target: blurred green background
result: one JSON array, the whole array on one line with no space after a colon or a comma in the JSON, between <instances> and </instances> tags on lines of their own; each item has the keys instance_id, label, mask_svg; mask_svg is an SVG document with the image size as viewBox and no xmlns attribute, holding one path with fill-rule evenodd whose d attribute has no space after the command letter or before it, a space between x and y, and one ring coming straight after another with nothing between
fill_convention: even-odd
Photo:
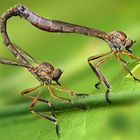
<instances>
[{"instance_id":1,"label":"blurred green background","mask_svg":"<svg viewBox=\"0 0 140 140\"><path fill-rule=\"evenodd\" d=\"M35 58L41 61L47 61L51 63L56 67L61 68L64 72L61 78L61 83L70 89L75 91L93 94L96 93L96 90L93 85L98 81L96 77L92 72L87 62L87 58L90 56L110 51L109 48L105 42L95 38L73 34L50 33L39 30L23 19L16 17L12 17L8 23L8 32L12 41L25 50ZM25 5L31 9L31 10L40 15L47 18L69 22L95 28L108 32L115 30L122 30L131 38L137 41L133 46L132 51L138 56L140 56L140 4L138 0L108 0L104 1L98 0L73 0L69 1L63 0L32 0L34 1L16 0L0 0L0 16L9 8L20 3ZM107 108L99 108L82 111L80 110L58 113L58 117L60 121L61 133L61 139L73 140L77 139L82 140L105 139L110 140L140 139L140 115L139 111L140 103L136 102L136 103L127 105L111 106ZM57 139L53 124L28 113L28 114L0 117L0 139L7 140L29 140L40 140L46 140ZM18 107L19 104L23 104L27 102L20 94L21 90L38 85L38 81L26 70L22 68L4 65L0 65L0 109L12 106ZM103 65L101 69L110 82L113 78L120 75L120 72L125 73L114 57L113 56L107 63ZM7 48L4 46L2 37L0 35L0 57L14 58ZM138 72L137 75L140 79L140 75ZM131 62L131 59L125 59ZM129 85L126 90L129 91ZM112 87L112 93L113 91L113 85Z\"/></svg>"}]
</instances>

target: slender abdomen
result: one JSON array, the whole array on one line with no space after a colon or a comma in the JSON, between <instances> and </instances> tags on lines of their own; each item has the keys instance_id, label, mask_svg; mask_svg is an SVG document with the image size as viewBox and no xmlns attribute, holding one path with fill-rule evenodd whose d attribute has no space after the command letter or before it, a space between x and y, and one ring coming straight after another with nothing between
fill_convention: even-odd
<instances>
[{"instance_id":1,"label":"slender abdomen","mask_svg":"<svg viewBox=\"0 0 140 140\"><path fill-rule=\"evenodd\" d=\"M104 32L100 31L96 29L89 28L87 27L74 24L64 22L55 20L51 20L41 17L30 11L30 13L27 19L29 21L35 26L36 26L36 27L49 32L56 32L71 33L75 33L87 35L89 36L93 36L101 39L105 39L107 34Z\"/></svg>"}]
</instances>

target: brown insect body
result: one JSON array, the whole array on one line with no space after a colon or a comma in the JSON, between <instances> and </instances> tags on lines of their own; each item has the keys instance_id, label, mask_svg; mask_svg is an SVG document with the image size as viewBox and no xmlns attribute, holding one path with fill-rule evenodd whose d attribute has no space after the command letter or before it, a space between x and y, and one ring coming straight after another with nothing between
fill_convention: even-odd
<instances>
[{"instance_id":1,"label":"brown insect body","mask_svg":"<svg viewBox=\"0 0 140 140\"><path fill-rule=\"evenodd\" d=\"M124 32L118 31L113 31L110 33L108 33L108 38L107 36L106 41L109 45L109 47L113 50L111 51L119 52L126 51L124 50L128 49L133 45L134 41L132 41L132 40L127 38L127 36Z\"/></svg>"},{"instance_id":2,"label":"brown insect body","mask_svg":"<svg viewBox=\"0 0 140 140\"><path fill-rule=\"evenodd\" d=\"M3 39L6 46L15 57L18 61L12 60L5 58L1 58L0 56L0 63L9 65L25 67L26 68L37 78L41 85L31 88L23 90L21 94L25 97L31 99L32 99L32 103L29 108L30 111L34 114L38 116L42 117L51 121L55 123L56 128L56 132L59 136L59 128L57 122L57 120L54 114L51 103L46 99L44 99L40 98L40 96L42 89L41 87L46 86L52 97L53 96L55 98L67 101L72 103L73 102L69 99L57 96L55 94L52 88L59 91L67 93L71 95L77 95L72 93L75 93L71 91L62 86L61 85L58 81L62 73L61 69L54 69L54 68L50 63L46 62L39 63L26 52L12 43L7 33L7 21L10 17L15 16L19 15L18 14L17 6L10 9L2 15L1 20L1 31ZM38 101L42 102L47 103L50 108L52 114L50 117L49 115L34 111L34 108L36 104ZM29 93L35 91L35 90L39 90L39 91L36 97L26 95ZM31 65L29 61L29 60L33 62L36 66ZM53 83L53 81L55 82L57 83ZM59 86L60 88L56 87Z\"/></svg>"},{"instance_id":3,"label":"brown insect body","mask_svg":"<svg viewBox=\"0 0 140 140\"><path fill-rule=\"evenodd\" d=\"M37 66L30 68L27 69L31 72L32 72L33 75L43 84L51 85L52 81L52 80L57 82L59 79L62 73L63 72L59 69L54 69L54 67L50 64L47 62L42 62L42 63L37 65Z\"/></svg>"},{"instance_id":4,"label":"brown insect body","mask_svg":"<svg viewBox=\"0 0 140 140\"><path fill-rule=\"evenodd\" d=\"M19 48L12 43L9 38L6 29L7 20L11 17L14 16L18 16L22 17L28 21L33 25L36 27L45 31L51 32L72 33L76 33L89 36L95 37L103 40L106 41L111 49L111 51L107 53L99 54L100 55L91 56L88 58L88 62L93 71L96 75L99 80L99 81L95 86L97 89L101 83L105 83L104 84L106 88L106 101L110 103L109 96L109 94L111 87L109 83L105 77L101 72L99 68L102 64L108 60L113 55L115 55L118 61L124 68L133 78L135 80L139 82L140 82L140 80L135 77L128 68L127 63L126 61L121 58L120 53L121 53L128 56L134 60L139 61L140 59L135 56L130 49L133 44L135 41L129 39L125 33L120 31L114 31L109 33L105 32L95 29L87 27L69 23L63 22L61 21L51 20L41 17L33 12L23 5L16 5L16 6L10 9L2 15L1 20L1 33L7 48L10 50L19 62L18 62L4 58L0 58L0 63L5 64L17 66L21 66L26 68L40 81L41 85L33 88L25 89L27 90L22 91L22 95L28 98L33 100L31 105L30 105L29 109L32 113L42 117L46 119L50 120L55 123L56 129L56 133L59 134L58 126L57 124L57 120L53 112L54 111L50 109L52 114L51 116L37 112L36 113L33 109L34 107L38 101L47 103L50 108L51 108L51 104L47 99L43 99L39 98L41 91L40 91L36 97L28 96L27 94L38 89L44 85L44 84L47 86L48 90L53 97L65 100L71 102L71 100L56 96L51 88L55 89L56 90L68 93L71 95L76 95L71 91L64 88L58 81L62 73L63 72L59 69L55 69L52 65L47 62L45 62L39 63L28 54L20 48ZM31 65L28 61L29 58L31 60L37 64L35 67ZM90 62L97 60L98 60L94 65ZM53 81L57 82L54 85ZM56 87L59 86L61 87L61 89Z\"/></svg>"}]
</instances>

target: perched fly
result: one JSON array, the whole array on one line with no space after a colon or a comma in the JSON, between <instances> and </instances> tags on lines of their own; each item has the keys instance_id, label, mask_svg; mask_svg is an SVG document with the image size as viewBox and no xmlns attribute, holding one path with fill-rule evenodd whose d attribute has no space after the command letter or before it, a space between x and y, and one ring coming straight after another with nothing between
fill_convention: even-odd
<instances>
[{"instance_id":1,"label":"perched fly","mask_svg":"<svg viewBox=\"0 0 140 140\"><path fill-rule=\"evenodd\" d=\"M42 117L51 121L55 123L57 136L58 134L59 136L59 128L57 122L57 120L55 116L51 102L50 102L46 99L44 99L40 98L40 94L43 92L41 92L44 86L47 87L48 90L51 96L52 96L55 98L68 101L68 102L73 103L70 99L65 98L61 97L55 95L54 91L51 89L53 89L70 94L71 96L75 95L76 96L81 96L85 94L79 94L75 93L70 90L66 89L65 87L60 84L59 80L63 72L62 70L58 68L56 70L50 63L46 62L39 62L37 61L26 52L22 49L11 42L11 40L10 40L6 30L7 20L12 16L17 14L19 12L18 11L17 7L15 7L9 10L5 13L3 15L1 18L1 31L4 42L7 48L8 48L18 61L13 60L5 58L0 57L0 63L10 65L23 67L27 69L40 83L40 85L39 86L23 90L21 93L21 94L27 98L32 99L32 102L29 108L30 111L34 114L38 116ZM36 104L38 101L42 102L47 103L51 111L51 116L34 111L34 108ZM38 90L38 93L36 97L31 96L27 95L27 94L32 92Z\"/></svg>"}]
</instances>

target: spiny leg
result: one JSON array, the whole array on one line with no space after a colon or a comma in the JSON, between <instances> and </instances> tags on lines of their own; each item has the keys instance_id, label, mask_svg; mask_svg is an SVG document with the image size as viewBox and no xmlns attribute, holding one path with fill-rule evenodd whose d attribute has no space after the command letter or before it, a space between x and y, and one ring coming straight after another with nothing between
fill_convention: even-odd
<instances>
[{"instance_id":1,"label":"spiny leg","mask_svg":"<svg viewBox=\"0 0 140 140\"><path fill-rule=\"evenodd\" d=\"M88 96L88 94L81 94L83 93L79 94L68 89L61 85L61 87L60 85L61 89L57 87L59 85L55 84L51 84L52 85L50 86L56 90L60 91L61 92L67 93L71 96Z\"/></svg>"},{"instance_id":2,"label":"spiny leg","mask_svg":"<svg viewBox=\"0 0 140 140\"><path fill-rule=\"evenodd\" d=\"M109 99L109 93L111 88L110 85L102 73L100 72L99 67L99 66L109 59L112 55L114 53L110 54L110 56L106 57L103 59L102 59L96 63L95 67L98 73L100 73L103 81L106 87L107 87L106 94L105 93L106 97L106 101L109 103L111 103L111 101Z\"/></svg>"},{"instance_id":3,"label":"spiny leg","mask_svg":"<svg viewBox=\"0 0 140 140\"><path fill-rule=\"evenodd\" d=\"M56 117L53 115L54 116L50 116L46 114L39 113L34 111L33 109L38 101L39 97L41 93L41 89L38 94L34 99L31 104L29 108L30 112L36 115L49 120L55 123L56 131L57 135L59 135L59 126L58 126Z\"/></svg>"},{"instance_id":4,"label":"spiny leg","mask_svg":"<svg viewBox=\"0 0 140 140\"><path fill-rule=\"evenodd\" d=\"M63 86L60 87L64 90L61 92L66 92L68 90L72 92L71 96L88 96L88 94L78 93L72 91ZM57 90L58 90L58 89L57 88Z\"/></svg>"},{"instance_id":5,"label":"spiny leg","mask_svg":"<svg viewBox=\"0 0 140 140\"><path fill-rule=\"evenodd\" d=\"M27 94L32 92L40 88L42 85L39 85L39 86L31 88L26 89L21 92L21 95L27 98L35 100L34 99L36 98L32 96L28 96ZM50 102L46 99L38 98L38 101L42 102L47 103L50 110L53 116L56 116L54 114L54 110L52 105L51 102Z\"/></svg>"},{"instance_id":6,"label":"spiny leg","mask_svg":"<svg viewBox=\"0 0 140 140\"><path fill-rule=\"evenodd\" d=\"M126 66L124 62L123 61L122 64L123 66L126 70L133 78L135 80L139 82L140 82L140 79L137 79L131 72L128 68L127 65ZM122 61L122 59L120 60Z\"/></svg>"},{"instance_id":7,"label":"spiny leg","mask_svg":"<svg viewBox=\"0 0 140 140\"><path fill-rule=\"evenodd\" d=\"M74 96L88 96L88 94L77 94L77 93L72 92L71 90L66 89L64 86L62 86L63 89L61 89L56 87L57 86L57 84L51 84L51 87L54 88L56 90L60 91L60 92L64 92L67 93L73 96L74 95ZM84 109L84 110L87 109L85 107L81 107L80 105L75 105L75 107L80 108L80 109ZM57 96L57 98L61 98L62 100L65 100L65 98L59 97ZM73 104L73 102L70 100L71 103ZM66 99L66 100L69 100L69 99ZM53 92L53 91L52 91ZM72 92L72 93L71 93ZM52 94L52 93L51 93ZM54 93L53 93L54 94Z\"/></svg>"},{"instance_id":8,"label":"spiny leg","mask_svg":"<svg viewBox=\"0 0 140 140\"><path fill-rule=\"evenodd\" d=\"M122 53L128 56L134 60L139 61L140 61L140 58L138 58L135 56L130 52L126 50L122 51Z\"/></svg>"},{"instance_id":9,"label":"spiny leg","mask_svg":"<svg viewBox=\"0 0 140 140\"><path fill-rule=\"evenodd\" d=\"M27 95L27 94L32 92L40 88L42 85L41 85L31 88L26 89L21 92L21 95L25 97L30 99L34 99L36 97L30 96ZM44 100L45 101L44 99L37 99L40 101Z\"/></svg>"},{"instance_id":10,"label":"spiny leg","mask_svg":"<svg viewBox=\"0 0 140 140\"><path fill-rule=\"evenodd\" d=\"M95 86L98 90L99 88L100 83L101 85L101 78L100 74L99 74L91 63L91 61L93 61L105 56L106 56L112 53L112 51L110 52L101 54L93 56L91 56L88 58L88 62L90 66L98 78L99 80L100 81L96 83Z\"/></svg>"},{"instance_id":11,"label":"spiny leg","mask_svg":"<svg viewBox=\"0 0 140 140\"><path fill-rule=\"evenodd\" d=\"M109 96L110 88L111 88L108 82L102 73L100 72L99 67L99 66L109 59L114 53L115 52L112 52L105 54L110 56L107 56L104 58L98 61L95 65L95 67L89 62L92 61L98 58L102 57L102 55L99 56L101 57L94 57L94 56L89 58L88 61L92 69L95 73L99 79L99 81L104 83L107 88L106 95L105 93L106 97L106 101L109 103L111 103L110 99L109 101Z\"/></svg>"},{"instance_id":12,"label":"spiny leg","mask_svg":"<svg viewBox=\"0 0 140 140\"><path fill-rule=\"evenodd\" d=\"M68 94L71 96L73 96L74 92L70 90L65 88L65 87L61 85L62 86L59 85L62 89L61 89L57 87L58 85L59 84L56 84L52 83L51 86L53 88L56 90L67 93Z\"/></svg>"},{"instance_id":13,"label":"spiny leg","mask_svg":"<svg viewBox=\"0 0 140 140\"><path fill-rule=\"evenodd\" d=\"M135 77L128 68L127 65L126 61L121 58L119 54L116 54L117 59L118 61L124 68L133 78L135 80L139 82L140 82L140 80Z\"/></svg>"},{"instance_id":14,"label":"spiny leg","mask_svg":"<svg viewBox=\"0 0 140 140\"><path fill-rule=\"evenodd\" d=\"M72 100L65 98L57 96L56 96L50 86L48 86L48 91L50 92L51 96L57 99L62 100L63 100L73 103Z\"/></svg>"}]
</instances>

